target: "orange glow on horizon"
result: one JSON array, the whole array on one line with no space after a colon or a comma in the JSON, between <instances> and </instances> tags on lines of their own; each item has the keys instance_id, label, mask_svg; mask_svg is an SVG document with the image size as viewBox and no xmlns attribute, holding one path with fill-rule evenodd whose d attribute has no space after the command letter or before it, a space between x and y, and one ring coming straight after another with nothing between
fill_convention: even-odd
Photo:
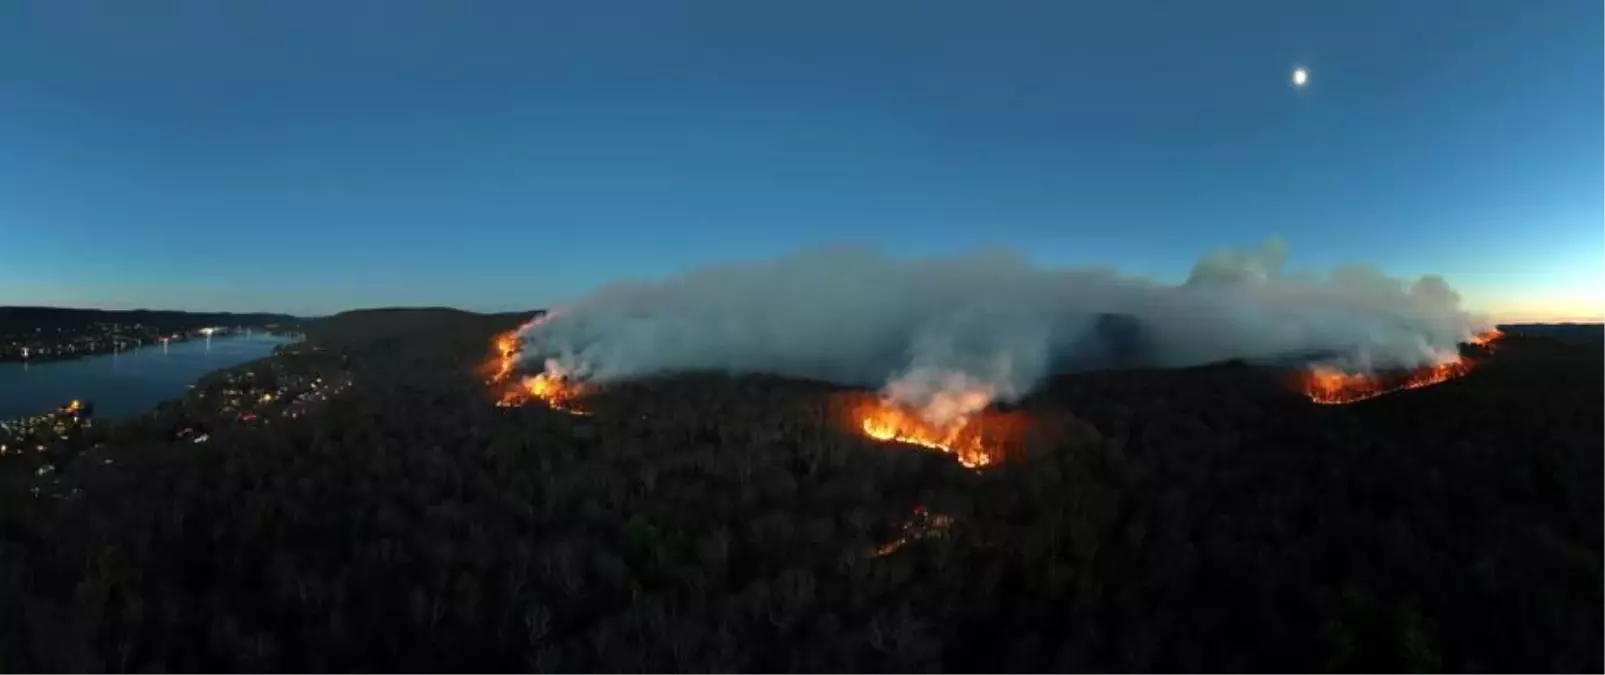
<instances>
[{"instance_id":1,"label":"orange glow on horizon","mask_svg":"<svg viewBox=\"0 0 1605 675\"><path fill-rule=\"evenodd\" d=\"M1479 304L1482 312L1500 324L1605 323L1605 285L1598 274L1577 274L1574 278L1563 281L1556 280L1548 287L1534 290L1537 298L1503 297L1490 298Z\"/></svg>"},{"instance_id":2,"label":"orange glow on horizon","mask_svg":"<svg viewBox=\"0 0 1605 675\"><path fill-rule=\"evenodd\" d=\"M1585 314L1571 315L1563 315L1540 313L1521 315L1512 314L1501 316L1496 323L1507 325L1512 324L1605 324L1605 314L1589 315Z\"/></svg>"}]
</instances>

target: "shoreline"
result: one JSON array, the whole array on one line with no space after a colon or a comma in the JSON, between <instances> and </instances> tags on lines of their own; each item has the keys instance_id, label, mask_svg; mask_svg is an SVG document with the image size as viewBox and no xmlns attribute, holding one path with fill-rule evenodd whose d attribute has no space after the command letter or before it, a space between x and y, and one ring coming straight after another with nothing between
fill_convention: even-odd
<instances>
[{"instance_id":1,"label":"shoreline","mask_svg":"<svg viewBox=\"0 0 1605 675\"><path fill-rule=\"evenodd\" d=\"M147 419L176 407L181 407L190 401L191 395L197 390L213 384L212 380L242 371L247 372L259 366L294 354L286 354L283 350L287 347L305 343L306 337L294 337L278 335L289 340L276 345L266 355L247 361L202 373L186 384L186 390L177 396L164 399L144 410L119 418L105 420L110 424Z\"/></svg>"},{"instance_id":2,"label":"shoreline","mask_svg":"<svg viewBox=\"0 0 1605 675\"><path fill-rule=\"evenodd\" d=\"M271 334L279 340L266 354L241 362L205 371L187 380L180 391L163 397L137 409L117 414L97 414L92 419L107 426L133 422L146 418L174 405L182 405L199 385L216 376L278 358L284 347L301 343L305 339L281 334ZM24 411L20 410L6 416L0 416L0 422L6 422L27 419L49 414L65 401L46 402L43 406ZM105 357L113 353L97 353L37 362L43 364L51 364L86 360L96 357ZM76 398L92 405L102 403L94 396L75 391L68 398ZM19 361L0 361L0 370L9 364L20 364L25 367L34 361L25 362ZM220 337L225 340L245 336L237 334ZM126 350L118 354L132 354L135 350ZM196 342L192 339L175 342Z\"/></svg>"},{"instance_id":3,"label":"shoreline","mask_svg":"<svg viewBox=\"0 0 1605 675\"><path fill-rule=\"evenodd\" d=\"M142 340L137 339L131 342L123 342L124 348L118 348L114 342L112 348L98 347L64 352L52 352L24 357L10 353L0 352L0 364L12 363L31 364L55 363L76 361L99 356L113 355L136 351L146 346L155 346L165 343L161 339ZM258 334L281 338L293 341L304 339L304 334L298 332L272 331L265 330L257 331L250 333L230 332L215 336L222 339L245 337L254 337ZM165 344L179 344L193 342L208 336L181 334L181 337L169 338Z\"/></svg>"},{"instance_id":4,"label":"shoreline","mask_svg":"<svg viewBox=\"0 0 1605 675\"><path fill-rule=\"evenodd\" d=\"M182 435L170 438L166 427L184 426L201 434L188 440L198 443L208 440L207 429L229 426L227 411L239 403L234 401L218 411L208 409L223 401L233 383L242 379L249 380L253 371L284 371L299 352L294 348L305 339L291 339L273 345L268 353L249 360L202 372L189 379L177 393L163 397L137 409L104 416L95 415L93 398L75 398L69 401L53 402L0 420L0 456L38 456L52 474L58 465L103 447L116 435L132 434L144 438L168 440L181 439ZM12 469L15 463L0 460L0 473ZM350 384L334 378L330 383L341 389ZM253 414L240 419L249 422L257 417ZM82 410L84 414L62 415Z\"/></svg>"},{"instance_id":5,"label":"shoreline","mask_svg":"<svg viewBox=\"0 0 1605 675\"><path fill-rule=\"evenodd\" d=\"M120 349L114 346L111 350L101 347L70 351L65 353L58 352L24 357L7 354L0 354L0 363L20 363L24 364L69 362L94 357L121 353L125 351L135 351L147 344L141 341L136 341L133 346L127 349ZM168 343L186 343L194 340L190 337L169 339ZM151 344L162 344L159 340Z\"/></svg>"}]
</instances>

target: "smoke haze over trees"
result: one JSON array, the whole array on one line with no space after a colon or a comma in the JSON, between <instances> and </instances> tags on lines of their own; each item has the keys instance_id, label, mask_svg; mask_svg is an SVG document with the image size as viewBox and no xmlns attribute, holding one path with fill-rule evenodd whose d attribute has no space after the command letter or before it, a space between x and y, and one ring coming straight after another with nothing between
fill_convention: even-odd
<instances>
[{"instance_id":1,"label":"smoke haze over trees","mask_svg":"<svg viewBox=\"0 0 1605 675\"><path fill-rule=\"evenodd\" d=\"M1428 365L1453 355L1458 343L1489 327L1487 320L1461 309L1459 297L1440 276L1402 280L1358 264L1320 275L1287 272L1283 243L1274 239L1255 249L1214 251L1197 262L1185 284L1169 285L1099 269L1043 269L1009 250L985 250L949 258L903 260L866 248L841 247L804 251L775 260L710 266L656 282L615 283L522 330L526 368L551 370L579 380L609 381L680 371L781 374L860 386L883 387L893 398L929 410L947 409L942 397L977 390L1009 402L1027 395L1052 372L1117 366L1182 367L1235 359L1262 361L1321 358L1357 372Z\"/></svg>"}]
</instances>

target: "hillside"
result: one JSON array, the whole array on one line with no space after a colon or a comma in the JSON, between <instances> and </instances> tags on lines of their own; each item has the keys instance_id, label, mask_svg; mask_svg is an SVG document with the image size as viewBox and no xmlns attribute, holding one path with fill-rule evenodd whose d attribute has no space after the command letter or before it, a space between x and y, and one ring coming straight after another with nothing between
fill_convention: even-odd
<instances>
[{"instance_id":1,"label":"hillside","mask_svg":"<svg viewBox=\"0 0 1605 675\"><path fill-rule=\"evenodd\" d=\"M1064 375L1016 407L1032 427L1022 452L996 468L970 472L940 453L865 439L845 422L841 402L867 393L776 377L687 375L614 385L586 402L592 416L492 406L475 369L492 335L520 319L416 309L346 313L311 325L308 338L348 352L356 384L320 414L216 435L204 450L134 425L117 430L116 463L65 470L83 497L59 502L0 492L0 593L16 599L0 617L0 662L6 670L885 671L1598 671L1602 669L1602 455L1605 415L1601 351L1537 337L1508 337L1493 360L1460 380L1341 407L1315 406L1287 389L1285 373L1242 365Z\"/></svg>"},{"instance_id":2,"label":"hillside","mask_svg":"<svg viewBox=\"0 0 1605 675\"><path fill-rule=\"evenodd\" d=\"M1556 324L1518 324L1500 325L1501 330L1511 334L1519 335L1545 337L1558 341L1576 344L1588 344L1599 345L1605 342L1605 326L1597 323L1560 323Z\"/></svg>"},{"instance_id":3,"label":"hillside","mask_svg":"<svg viewBox=\"0 0 1605 675\"><path fill-rule=\"evenodd\" d=\"M426 342L431 335L473 335L482 347L493 326L501 326L512 320L515 325L541 314L539 310L523 313L495 314L479 314L451 308L431 307L427 308L380 308L348 311L309 322L305 328L310 340L327 346L344 348L372 346L409 340Z\"/></svg>"}]
</instances>

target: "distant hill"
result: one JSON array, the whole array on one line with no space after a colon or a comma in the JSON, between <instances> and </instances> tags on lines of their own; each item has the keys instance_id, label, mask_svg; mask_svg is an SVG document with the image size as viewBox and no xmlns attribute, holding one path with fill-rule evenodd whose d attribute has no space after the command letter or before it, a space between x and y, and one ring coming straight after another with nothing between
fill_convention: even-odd
<instances>
[{"instance_id":1,"label":"distant hill","mask_svg":"<svg viewBox=\"0 0 1605 675\"><path fill-rule=\"evenodd\" d=\"M1510 334L1545 337L1570 344L1598 344L1605 343L1605 324L1593 323L1556 323L1554 324L1504 324L1499 326L1500 330Z\"/></svg>"},{"instance_id":2,"label":"distant hill","mask_svg":"<svg viewBox=\"0 0 1605 675\"><path fill-rule=\"evenodd\" d=\"M243 325L258 326L270 324L291 325L301 324L302 319L287 314L210 312L192 312L142 309L130 310L114 310L24 306L0 306L0 333L16 329L51 328L74 328L98 322L156 325L165 328L186 329L210 326L224 326Z\"/></svg>"},{"instance_id":3,"label":"distant hill","mask_svg":"<svg viewBox=\"0 0 1605 675\"><path fill-rule=\"evenodd\" d=\"M337 347L360 346L412 337L427 333L442 334L456 334L466 330L474 333L478 339L488 340L493 332L543 314L544 310L490 314L481 314L448 307L422 307L418 308L379 308L348 311L308 322L305 327L309 339L326 346Z\"/></svg>"}]
</instances>

